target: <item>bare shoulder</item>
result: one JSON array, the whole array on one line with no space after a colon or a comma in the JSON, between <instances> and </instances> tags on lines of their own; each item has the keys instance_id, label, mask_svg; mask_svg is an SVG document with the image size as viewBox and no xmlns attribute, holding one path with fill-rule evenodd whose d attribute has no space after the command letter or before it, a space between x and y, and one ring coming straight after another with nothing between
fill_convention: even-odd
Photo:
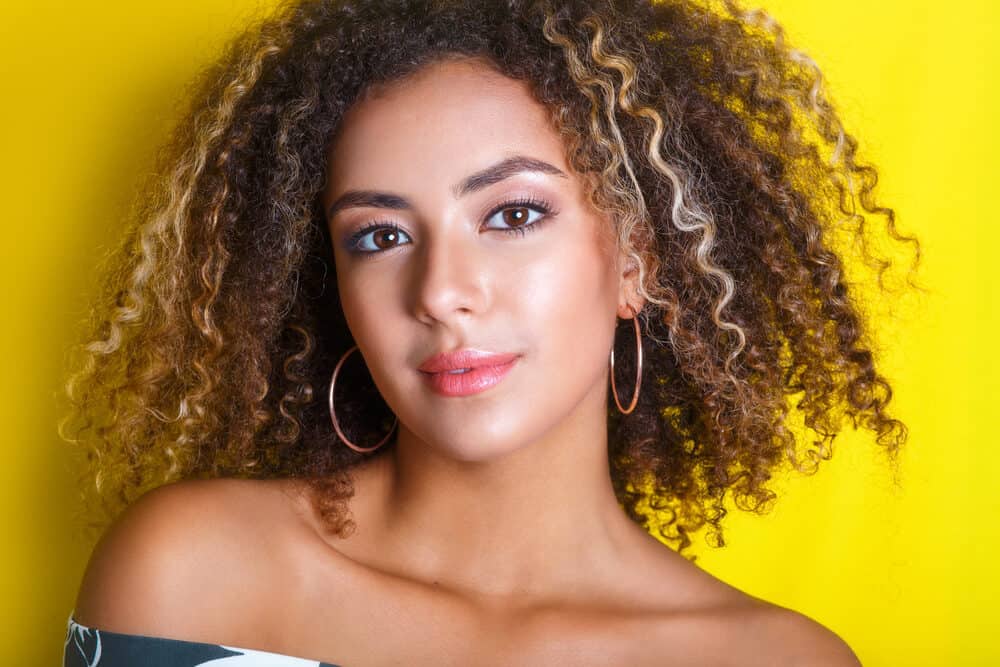
<instances>
[{"instance_id":1,"label":"bare shoulder","mask_svg":"<svg viewBox=\"0 0 1000 667\"><path fill-rule=\"evenodd\" d=\"M806 615L747 595L748 602L728 610L719 616L719 621L728 627L726 635L734 638L731 648L743 655L738 664L750 664L744 660L747 655L757 656L758 661L751 664L812 667L858 667L861 663L847 643L833 631Z\"/></svg>"},{"instance_id":2,"label":"bare shoulder","mask_svg":"<svg viewBox=\"0 0 1000 667\"><path fill-rule=\"evenodd\" d=\"M662 664L664 654L671 655L672 665L726 665L748 667L858 667L861 663L846 642L830 629L803 614L748 594L657 543L650 550L649 566L634 569L633 589L650 593L637 607L649 609L639 626L643 636L653 640L644 643L653 653L636 660L635 664ZM666 582L665 586L649 586L650 581Z\"/></svg>"},{"instance_id":3,"label":"bare shoulder","mask_svg":"<svg viewBox=\"0 0 1000 667\"><path fill-rule=\"evenodd\" d=\"M216 629L205 626L204 621L239 609L243 618L260 605L254 604L268 589L261 585L257 575L269 571L280 556L282 542L275 531L289 524L290 504L281 500L282 485L271 482L229 479L179 481L150 491L131 505L104 533L94 549L82 579L74 611L76 620L87 626L128 633L192 639L217 636Z\"/></svg>"}]
</instances>

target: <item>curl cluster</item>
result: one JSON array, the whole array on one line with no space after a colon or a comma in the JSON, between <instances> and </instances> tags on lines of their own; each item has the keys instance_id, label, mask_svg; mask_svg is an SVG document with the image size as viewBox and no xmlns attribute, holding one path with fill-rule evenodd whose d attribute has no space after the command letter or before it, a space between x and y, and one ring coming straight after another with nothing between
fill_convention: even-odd
<instances>
[{"instance_id":1,"label":"curl cluster","mask_svg":"<svg viewBox=\"0 0 1000 667\"><path fill-rule=\"evenodd\" d=\"M919 261L919 241L896 231L893 211L875 202L876 169L856 161L857 140L846 133L823 89L820 71L808 57L787 45L780 28L764 13L702 0L305 0L286 5L241 35L201 78L186 115L161 153L159 177L144 193L123 243L113 254L65 388L70 406L59 432L85 455L84 513L98 510L97 527L153 486L188 477L280 477L306 480L331 530L344 535L352 526L345 504L353 492L349 470L363 458L337 440L322 396L338 357L354 344L338 302L330 240L320 203L328 146L345 111L375 85L392 82L444 57L471 57L528 84L565 140L568 162L586 178L591 203L614 221L616 241L640 267L644 366L642 391L635 412L622 416L608 396L609 457L615 491L627 515L683 553L694 531L707 527L719 546L727 496L741 509L764 512L775 496L766 484L785 463L807 473L827 457L846 418L872 431L890 456L906 441L907 427L887 414L891 386L877 371L860 299L848 289L843 260L851 250L881 277L890 262L871 253L866 219L881 215L891 239L912 243ZM358 441L377 441L384 432L385 416L371 415L371 386L362 376L338 416ZM816 440L801 444L787 425L793 401ZM616 353L618 385L631 387L636 358Z\"/></svg>"}]
</instances>

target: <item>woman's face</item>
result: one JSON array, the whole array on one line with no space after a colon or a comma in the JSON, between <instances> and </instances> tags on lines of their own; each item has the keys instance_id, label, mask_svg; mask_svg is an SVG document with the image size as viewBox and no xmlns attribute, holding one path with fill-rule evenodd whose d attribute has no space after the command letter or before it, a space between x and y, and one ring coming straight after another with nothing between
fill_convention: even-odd
<instances>
[{"instance_id":1,"label":"woman's face","mask_svg":"<svg viewBox=\"0 0 1000 667\"><path fill-rule=\"evenodd\" d=\"M608 362L617 316L630 316L623 298L635 272L623 280L609 222L586 202L582 181L567 165L561 139L526 85L503 76L475 60L450 60L431 66L358 102L345 116L332 145L324 200L332 237L338 287L346 320L377 388L399 420L400 437L413 436L450 457L467 461L484 461L565 431L598 410L603 424ZM449 396L435 389L430 375L418 369L429 356L465 348L518 355L497 384L473 393Z\"/></svg>"}]
</instances>

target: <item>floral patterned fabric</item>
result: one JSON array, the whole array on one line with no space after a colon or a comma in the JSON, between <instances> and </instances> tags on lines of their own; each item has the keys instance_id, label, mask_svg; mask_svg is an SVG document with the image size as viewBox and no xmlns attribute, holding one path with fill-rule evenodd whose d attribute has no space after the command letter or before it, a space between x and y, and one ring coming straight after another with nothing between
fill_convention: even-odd
<instances>
[{"instance_id":1,"label":"floral patterned fabric","mask_svg":"<svg viewBox=\"0 0 1000 667\"><path fill-rule=\"evenodd\" d=\"M71 613L68 620L62 667L192 667L206 665L210 667L338 667L338 665L268 652L222 645L112 632L84 626L76 622Z\"/></svg>"}]
</instances>

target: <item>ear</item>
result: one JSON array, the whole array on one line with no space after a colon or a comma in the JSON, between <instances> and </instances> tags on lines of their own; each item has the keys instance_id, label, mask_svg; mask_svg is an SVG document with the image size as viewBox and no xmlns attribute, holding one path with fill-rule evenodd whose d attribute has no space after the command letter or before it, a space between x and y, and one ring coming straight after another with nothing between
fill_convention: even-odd
<instances>
[{"instance_id":1,"label":"ear","mask_svg":"<svg viewBox=\"0 0 1000 667\"><path fill-rule=\"evenodd\" d=\"M639 273L637 261L624 253L620 253L618 266L622 267L619 276L619 290L617 316L623 319L630 319L641 310L647 300L638 293L639 279Z\"/></svg>"}]
</instances>

